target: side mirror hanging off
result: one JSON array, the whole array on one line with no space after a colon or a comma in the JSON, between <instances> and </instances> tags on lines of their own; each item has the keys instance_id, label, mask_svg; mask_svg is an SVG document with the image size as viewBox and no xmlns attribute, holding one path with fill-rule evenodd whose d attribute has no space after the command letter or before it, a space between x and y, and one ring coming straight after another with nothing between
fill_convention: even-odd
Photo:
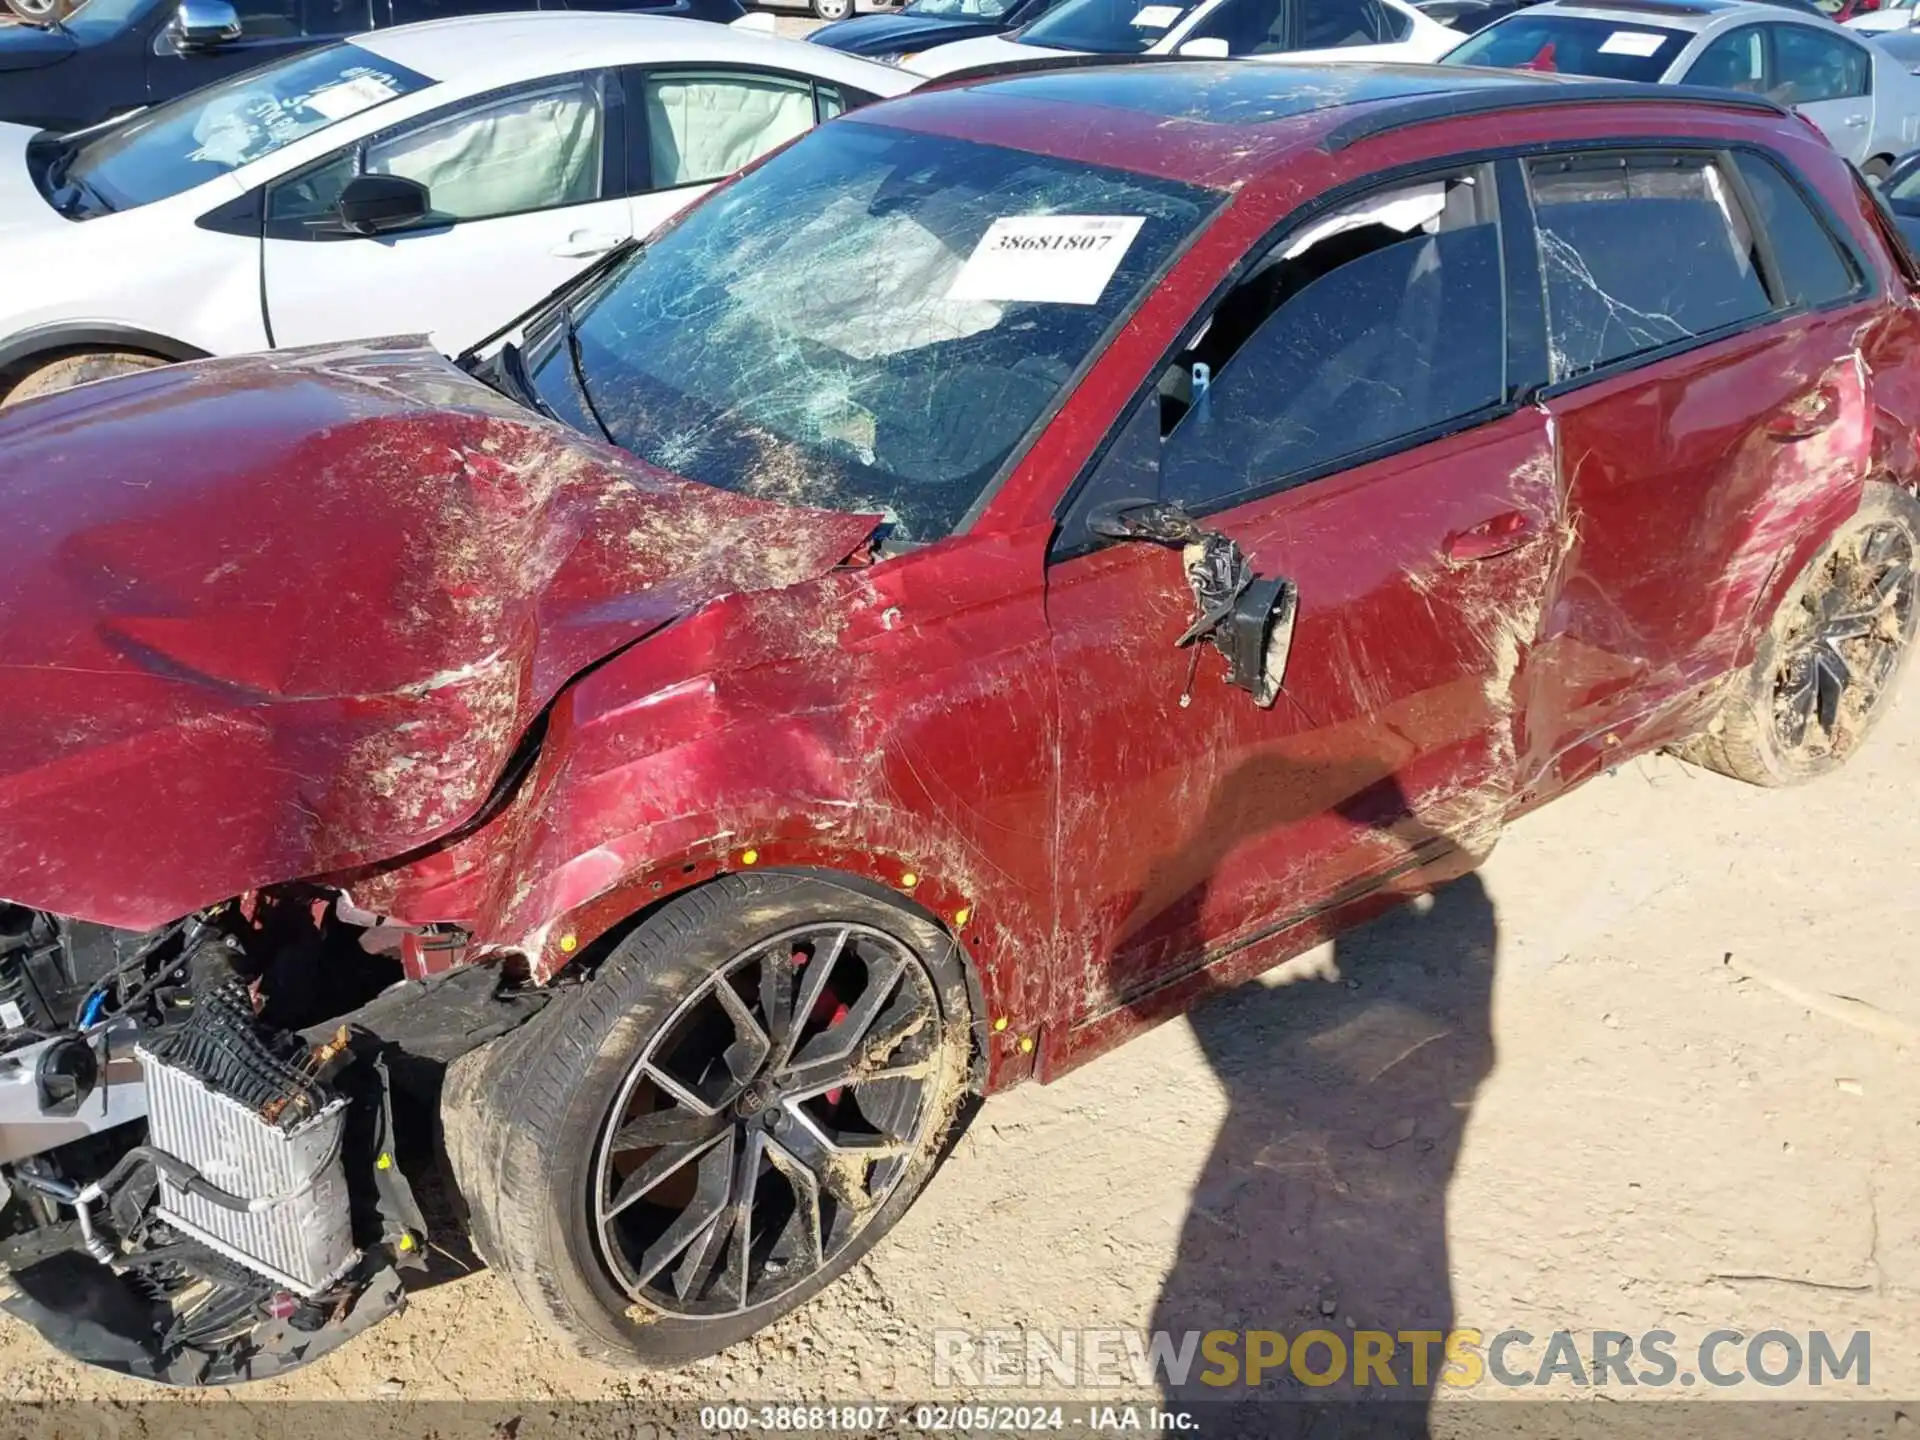
<instances>
[{"instance_id":1,"label":"side mirror hanging off","mask_svg":"<svg viewBox=\"0 0 1920 1440\"><path fill-rule=\"evenodd\" d=\"M1104 537L1182 546L1184 570L1196 603L1197 617L1175 644L1183 646L1209 640L1227 661L1228 683L1248 691L1261 708L1272 707L1280 692L1290 655L1297 613L1297 588L1285 578L1257 576L1243 550L1228 536L1203 527L1177 503L1121 499L1099 507L1089 515L1089 527Z\"/></svg>"}]
</instances>

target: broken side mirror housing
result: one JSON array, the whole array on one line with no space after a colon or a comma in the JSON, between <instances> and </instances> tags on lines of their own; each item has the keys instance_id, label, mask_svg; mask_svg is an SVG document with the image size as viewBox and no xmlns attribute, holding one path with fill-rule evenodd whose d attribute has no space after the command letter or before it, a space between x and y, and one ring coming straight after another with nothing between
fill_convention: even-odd
<instances>
[{"instance_id":1,"label":"broken side mirror housing","mask_svg":"<svg viewBox=\"0 0 1920 1440\"><path fill-rule=\"evenodd\" d=\"M337 208L340 222L348 231L365 236L416 224L430 213L429 189L419 182L402 176L369 174L356 177L345 186L340 195Z\"/></svg>"},{"instance_id":2,"label":"broken side mirror housing","mask_svg":"<svg viewBox=\"0 0 1920 1440\"><path fill-rule=\"evenodd\" d=\"M1229 683L1249 691L1259 707L1271 707L1279 694L1291 650L1297 607L1297 592L1292 582L1282 577L1253 577L1242 591L1215 639L1227 662Z\"/></svg>"},{"instance_id":3,"label":"broken side mirror housing","mask_svg":"<svg viewBox=\"0 0 1920 1440\"><path fill-rule=\"evenodd\" d=\"M1285 578L1257 576L1242 548L1227 535L1205 528L1179 504L1136 497L1121 497L1098 504L1087 513L1087 526L1094 534L1118 540L1139 540L1182 547L1184 569L1198 610L1194 621L1176 643L1182 647L1207 639L1218 649L1227 663L1227 682L1249 692L1260 707L1270 707L1278 697L1290 654L1297 608L1296 587Z\"/></svg>"},{"instance_id":4,"label":"broken side mirror housing","mask_svg":"<svg viewBox=\"0 0 1920 1440\"><path fill-rule=\"evenodd\" d=\"M1091 534L1114 540L1142 540L1160 543L1186 543L1200 535L1198 524L1180 505L1143 496L1126 496L1102 502L1087 512L1086 525Z\"/></svg>"}]
</instances>

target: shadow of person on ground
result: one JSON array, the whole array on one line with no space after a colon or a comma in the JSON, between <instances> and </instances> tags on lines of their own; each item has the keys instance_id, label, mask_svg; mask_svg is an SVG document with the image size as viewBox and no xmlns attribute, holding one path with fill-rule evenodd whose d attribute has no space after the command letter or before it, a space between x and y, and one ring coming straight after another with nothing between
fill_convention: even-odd
<instances>
[{"instance_id":1,"label":"shadow of person on ground","mask_svg":"<svg viewBox=\"0 0 1920 1440\"><path fill-rule=\"evenodd\" d=\"M1187 1332L1237 1331L1233 1352L1244 1363L1250 1330L1285 1336L1287 1355L1250 1385L1244 1367L1227 1382L1198 1346L1184 1384L1162 1376L1170 1404L1205 1404L1205 1434L1424 1436L1428 1401L1446 1365L1440 1338L1454 1327L1446 1227L1447 1192L1477 1088L1494 1064L1490 1004L1498 930L1494 904L1479 876L1470 873L1331 942L1334 976L1237 987L1200 1005L1187 1017L1228 1100L1228 1111L1192 1197L1179 1248L1150 1322L1179 1348ZM1431 858L1443 838L1411 812L1395 778L1367 785L1334 808L1385 836L1392 852ZM1391 1386L1377 1367L1356 1384L1355 1355L1361 1331L1391 1336ZM1196 936L1206 897L1205 881L1178 906ZM1223 843L1212 815L1194 832L1194 847L1217 848ZM1336 1343L1346 1357L1333 1384L1307 1383L1332 1369ZM1229 809L1245 787L1231 779L1220 791ZM1301 1338L1314 1330L1324 1334L1302 1350Z\"/></svg>"}]
</instances>

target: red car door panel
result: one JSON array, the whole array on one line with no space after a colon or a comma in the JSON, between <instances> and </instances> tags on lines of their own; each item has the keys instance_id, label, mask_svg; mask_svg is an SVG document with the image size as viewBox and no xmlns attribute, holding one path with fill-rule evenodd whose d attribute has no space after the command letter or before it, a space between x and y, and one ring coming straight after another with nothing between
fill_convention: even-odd
<instances>
[{"instance_id":1,"label":"red car door panel","mask_svg":"<svg viewBox=\"0 0 1920 1440\"><path fill-rule=\"evenodd\" d=\"M1174 647L1195 609L1176 551L1127 542L1054 567L1048 604L1062 704L1060 852L1073 880L1059 889L1062 924L1085 969L1084 1005L1095 1015L1305 913L1347 883L1396 870L1449 844L1490 843L1512 784L1513 681L1533 637L1556 544L1557 504L1544 417L1531 408L1418 450L1223 512L1208 522L1238 541L1260 575L1283 575L1297 583L1300 608L1282 697L1268 710L1226 683L1220 655ZM1490 527L1525 537L1478 559L1448 561L1449 543Z\"/></svg>"},{"instance_id":2,"label":"red car door panel","mask_svg":"<svg viewBox=\"0 0 1920 1440\"><path fill-rule=\"evenodd\" d=\"M1776 319L1767 309L1797 297L1764 294L1760 267L1734 273L1752 219L1709 190L1675 229L1687 247L1659 278L1607 275L1608 254L1588 248L1571 262L1614 315L1632 315L1655 352L1637 366L1550 396L1571 529L1564 579L1546 620L1526 731L1523 784L1567 782L1590 772L1610 748L1631 739L1652 744L1690 731L1703 692L1744 660L1759 598L1807 519L1807 500L1863 475L1871 442L1870 399L1855 337L1869 315L1856 305ZM1660 257L1659 228L1682 201L1643 198L1615 203L1642 243L1614 263L1638 267ZM1682 332L1699 317L1716 318L1699 298L1704 292L1757 311L1737 334L1660 356L1657 341L1686 346ZM1542 208L1550 312L1555 311L1554 254L1573 244L1554 232L1556 205ZM1731 212L1738 241L1718 250L1686 228L1700 221L1727 231ZM1779 196L1757 216L1780 235ZM1557 323L1565 329L1578 303L1569 299Z\"/></svg>"}]
</instances>

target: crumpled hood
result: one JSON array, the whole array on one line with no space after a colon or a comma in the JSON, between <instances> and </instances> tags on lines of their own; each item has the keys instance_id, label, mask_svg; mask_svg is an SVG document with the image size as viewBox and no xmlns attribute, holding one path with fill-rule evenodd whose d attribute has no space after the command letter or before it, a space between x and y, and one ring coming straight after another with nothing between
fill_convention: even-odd
<instances>
[{"instance_id":1,"label":"crumpled hood","mask_svg":"<svg viewBox=\"0 0 1920 1440\"><path fill-rule=\"evenodd\" d=\"M825 572L860 546L874 519L779 506L680 480L534 416L411 343L214 360L96 384L20 406L0 422L0 898L140 930L247 889L394 857L445 834L478 813L524 729L568 680L593 662L723 593L791 585Z\"/></svg>"},{"instance_id":2,"label":"crumpled hood","mask_svg":"<svg viewBox=\"0 0 1920 1440\"><path fill-rule=\"evenodd\" d=\"M0 25L0 72L38 69L67 59L77 53L79 46L70 34L25 24Z\"/></svg>"}]
</instances>

